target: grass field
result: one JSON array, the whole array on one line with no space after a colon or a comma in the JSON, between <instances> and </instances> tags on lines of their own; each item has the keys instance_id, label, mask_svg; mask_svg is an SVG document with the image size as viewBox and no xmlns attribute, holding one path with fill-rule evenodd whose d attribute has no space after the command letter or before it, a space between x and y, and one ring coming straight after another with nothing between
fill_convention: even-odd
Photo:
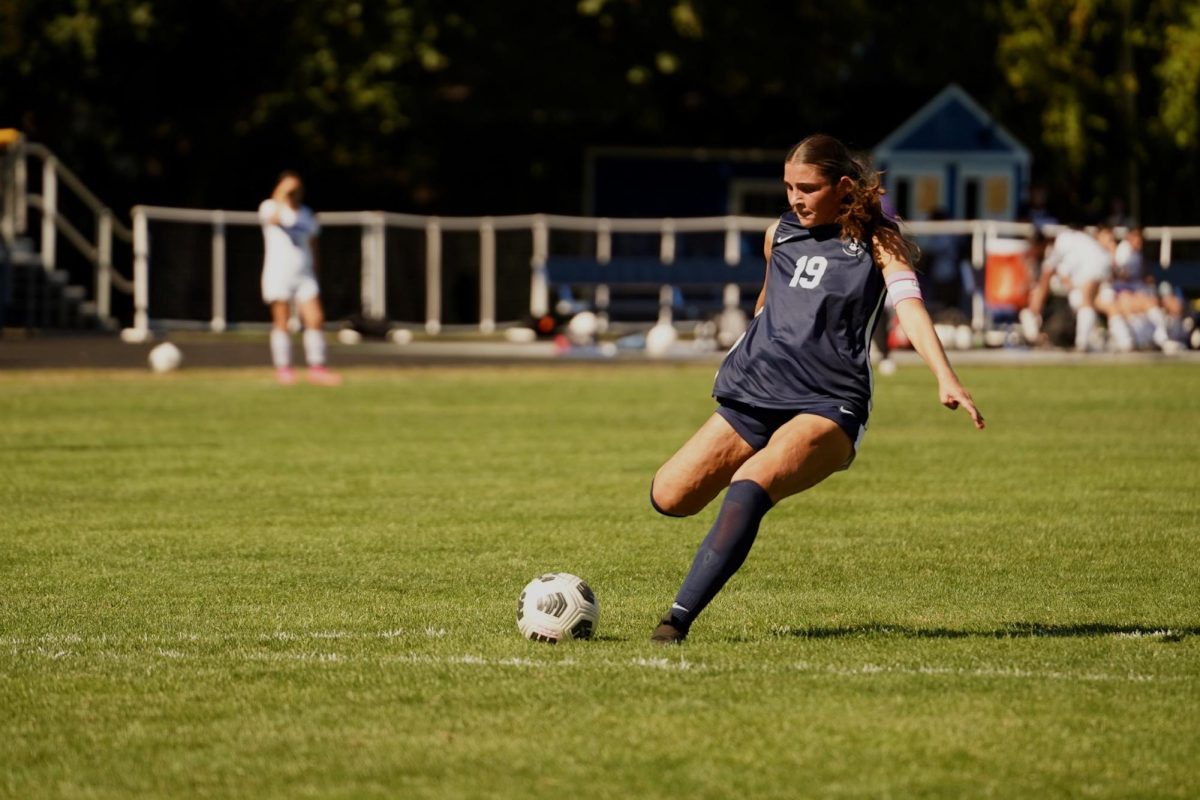
<instances>
[{"instance_id":1,"label":"grass field","mask_svg":"<svg viewBox=\"0 0 1200 800\"><path fill-rule=\"evenodd\" d=\"M939 408L929 372L912 366L879 383L871 430L854 468L770 512L751 558L678 649L653 649L646 637L673 595L716 508L686 521L657 517L646 503L653 469L709 414L711 367L441 369L351 372L343 388L275 387L264 370L174 373L0 373L0 795L12 797L664 797L1195 797L1200 795L1200 496L1199 374L1193 364L961 369L990 426L976 433L965 414ZM598 640L552 647L522 640L515 629L515 598L529 578L549 570L580 573L595 589L603 607Z\"/></svg>"}]
</instances>

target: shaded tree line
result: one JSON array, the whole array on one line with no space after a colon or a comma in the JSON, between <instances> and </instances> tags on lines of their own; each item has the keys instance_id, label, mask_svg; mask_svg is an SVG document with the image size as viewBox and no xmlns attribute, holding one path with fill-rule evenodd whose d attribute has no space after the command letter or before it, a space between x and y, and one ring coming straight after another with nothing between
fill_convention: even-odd
<instances>
[{"instance_id":1,"label":"shaded tree line","mask_svg":"<svg viewBox=\"0 0 1200 800\"><path fill-rule=\"evenodd\" d=\"M580 211L584 154L589 146L756 148L780 152L810 131L826 131L868 150L950 81L959 82L1033 151L1035 181L1045 185L1061 217L1102 213L1116 196L1149 223L1195 222L1200 54L1200 4L1194 0L1014 0L902 4L847 0L834 4L701 0L555 0L492 3L455 0L282 0L271 2L164 3L147 0L0 0L0 125L13 125L55 150L118 210L137 202L234 208L253 207L285 166L303 171L320 208L368 208L450 214Z\"/></svg>"}]
</instances>

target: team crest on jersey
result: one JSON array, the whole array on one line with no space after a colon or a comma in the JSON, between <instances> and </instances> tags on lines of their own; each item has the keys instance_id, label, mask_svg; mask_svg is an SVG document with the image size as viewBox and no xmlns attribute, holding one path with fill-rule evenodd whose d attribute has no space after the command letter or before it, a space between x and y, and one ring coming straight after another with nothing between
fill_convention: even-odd
<instances>
[{"instance_id":1,"label":"team crest on jersey","mask_svg":"<svg viewBox=\"0 0 1200 800\"><path fill-rule=\"evenodd\" d=\"M864 253L866 251L861 242L856 239L852 239L843 245L843 252L847 255L860 259Z\"/></svg>"}]
</instances>

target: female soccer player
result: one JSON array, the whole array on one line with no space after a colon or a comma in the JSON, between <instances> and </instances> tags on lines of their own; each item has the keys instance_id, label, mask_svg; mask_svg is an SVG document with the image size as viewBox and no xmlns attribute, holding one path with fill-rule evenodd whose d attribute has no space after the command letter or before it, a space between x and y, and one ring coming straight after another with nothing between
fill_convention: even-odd
<instances>
[{"instance_id":1,"label":"female soccer player","mask_svg":"<svg viewBox=\"0 0 1200 800\"><path fill-rule=\"evenodd\" d=\"M309 382L320 385L339 385L342 378L325 368L326 350L322 328L324 318L315 271L314 241L320 229L312 210L302 204L303 186L298 174L289 171L282 174L271 196L260 204L259 215L263 233L265 250L261 284L263 300L270 307L272 319L270 349L278 380L282 384L295 384L296 376L291 364L291 338L288 328L291 305L294 301L304 327L303 340Z\"/></svg>"},{"instance_id":2,"label":"female soccer player","mask_svg":"<svg viewBox=\"0 0 1200 800\"><path fill-rule=\"evenodd\" d=\"M951 410L962 406L981 430L985 421L950 366L924 305L912 265L916 249L881 208L882 189L878 174L833 137L814 134L793 147L785 159L783 175L790 210L768 229L765 240L766 276L749 329L727 355L717 375L713 393L719 405L715 413L657 472L651 486L651 505L667 516L690 516L702 510L724 487L729 487L722 506L671 607L651 636L651 642L666 644L683 642L696 618L745 560L765 512L785 498L814 486L836 471L848 468L865 433L871 404L870 337L887 290L906 335L937 378L940 402Z\"/></svg>"}]
</instances>

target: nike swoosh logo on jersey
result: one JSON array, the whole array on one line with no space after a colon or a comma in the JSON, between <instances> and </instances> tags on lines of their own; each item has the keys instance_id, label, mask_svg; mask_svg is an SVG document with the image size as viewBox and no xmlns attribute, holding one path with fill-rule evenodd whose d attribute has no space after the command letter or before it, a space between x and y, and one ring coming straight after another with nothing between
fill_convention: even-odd
<instances>
[{"instance_id":1,"label":"nike swoosh logo on jersey","mask_svg":"<svg viewBox=\"0 0 1200 800\"><path fill-rule=\"evenodd\" d=\"M790 235L782 236L778 236L776 240L776 245L790 240L796 238L797 234L792 234Z\"/></svg>"}]
</instances>

